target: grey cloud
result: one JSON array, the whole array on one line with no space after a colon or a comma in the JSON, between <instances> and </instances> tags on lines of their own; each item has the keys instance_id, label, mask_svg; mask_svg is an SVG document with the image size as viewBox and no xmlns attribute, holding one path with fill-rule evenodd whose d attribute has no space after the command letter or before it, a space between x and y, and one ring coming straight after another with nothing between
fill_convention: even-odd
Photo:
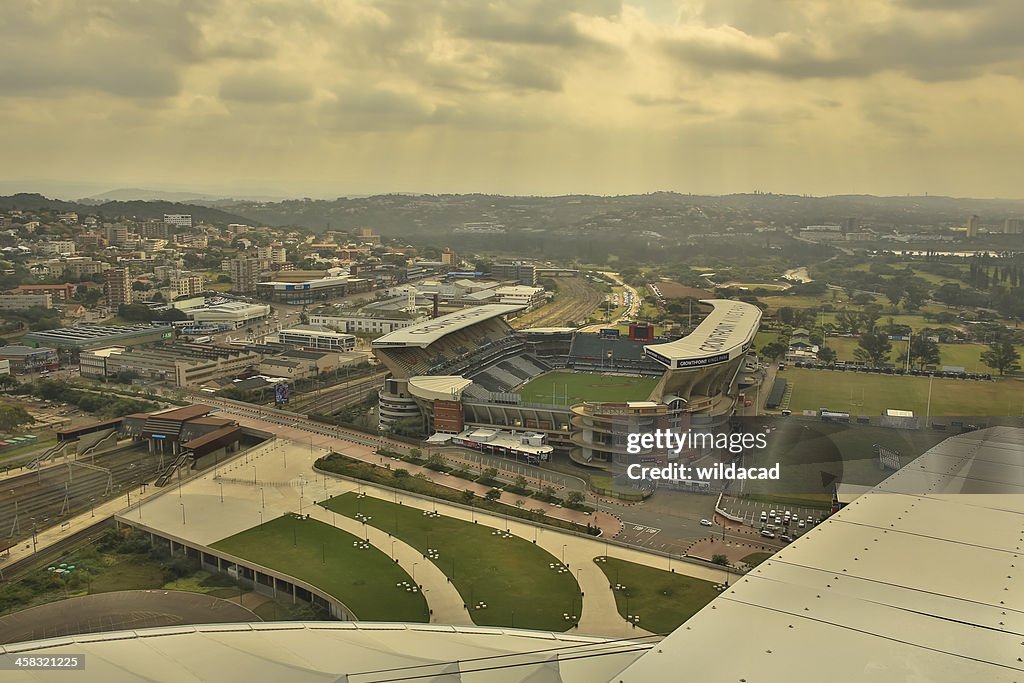
<instances>
[{"instance_id":1,"label":"grey cloud","mask_svg":"<svg viewBox=\"0 0 1024 683\"><path fill-rule=\"evenodd\" d=\"M337 98L335 102L323 105L321 112L329 124L339 129L353 131L375 131L401 129L443 123L449 113L446 107L435 107L414 96L370 87L351 86L335 93Z\"/></svg>"},{"instance_id":2,"label":"grey cloud","mask_svg":"<svg viewBox=\"0 0 1024 683\"><path fill-rule=\"evenodd\" d=\"M195 22L202 16L205 7L187 2L127 2L109 0L105 2L4 2L4 19L0 24L0 83L10 94L55 94L68 91L96 90L122 96L157 97L173 95L180 90L180 72L197 58L197 48L200 32Z\"/></svg>"},{"instance_id":3,"label":"grey cloud","mask_svg":"<svg viewBox=\"0 0 1024 683\"><path fill-rule=\"evenodd\" d=\"M241 102L262 103L294 103L308 100L313 95L311 86L289 75L267 70L267 71L233 74L224 78L220 84L219 94L222 99Z\"/></svg>"},{"instance_id":4,"label":"grey cloud","mask_svg":"<svg viewBox=\"0 0 1024 683\"><path fill-rule=\"evenodd\" d=\"M493 71L493 75L501 84L521 89L557 92L562 90L562 75L551 67L537 61L520 57L513 57L505 60Z\"/></svg>"},{"instance_id":5,"label":"grey cloud","mask_svg":"<svg viewBox=\"0 0 1024 683\"><path fill-rule=\"evenodd\" d=\"M723 42L706 33L684 38L663 39L659 45L663 53L682 64L707 71L760 72L796 80L820 78L855 78L887 71L901 72L921 81L941 81L966 79L988 71L1004 70L1002 64L1024 62L1024 49L1019 37L1019 28L1024 22L1024 4L1013 0L994 0L974 2L907 0L901 4L906 11L890 22L878 26L867 18L834 23L832 28L816 25L809 16L794 16L792 11L787 12L789 24L778 32L745 31L755 10L744 14L745 19L728 25L740 32L740 40ZM947 24L929 21L930 11L964 9L961 26L950 29ZM734 7L748 0L737 0L727 5ZM800 7L799 2L785 7Z\"/></svg>"}]
</instances>

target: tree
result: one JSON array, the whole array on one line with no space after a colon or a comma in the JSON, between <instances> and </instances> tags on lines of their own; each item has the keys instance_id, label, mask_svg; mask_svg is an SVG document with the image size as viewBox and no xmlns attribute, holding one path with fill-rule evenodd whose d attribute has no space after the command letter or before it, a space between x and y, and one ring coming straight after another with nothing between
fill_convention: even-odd
<instances>
[{"instance_id":1,"label":"tree","mask_svg":"<svg viewBox=\"0 0 1024 683\"><path fill-rule=\"evenodd\" d=\"M18 380L13 375L9 374L0 375L0 386L4 391L8 391L18 386L19 384Z\"/></svg>"},{"instance_id":2,"label":"tree","mask_svg":"<svg viewBox=\"0 0 1024 683\"><path fill-rule=\"evenodd\" d=\"M487 480L493 480L498 474L498 470L492 467L488 467L483 470L481 478Z\"/></svg>"},{"instance_id":3,"label":"tree","mask_svg":"<svg viewBox=\"0 0 1024 683\"><path fill-rule=\"evenodd\" d=\"M922 335L920 335L911 339L909 351L909 360L911 365L917 364L921 366L930 365L938 365L940 361L940 351L937 343Z\"/></svg>"},{"instance_id":4,"label":"tree","mask_svg":"<svg viewBox=\"0 0 1024 683\"><path fill-rule=\"evenodd\" d=\"M833 363L837 358L837 354L835 350L828 347L822 346L817 353L817 358L826 363Z\"/></svg>"},{"instance_id":5,"label":"tree","mask_svg":"<svg viewBox=\"0 0 1024 683\"><path fill-rule=\"evenodd\" d=\"M28 413L24 407L17 405L2 405L0 408L0 431L5 432L11 432L17 429L21 425L35 422L35 419Z\"/></svg>"},{"instance_id":6,"label":"tree","mask_svg":"<svg viewBox=\"0 0 1024 683\"><path fill-rule=\"evenodd\" d=\"M462 494L463 502L471 505L475 497L475 493L469 489L465 489Z\"/></svg>"},{"instance_id":7,"label":"tree","mask_svg":"<svg viewBox=\"0 0 1024 683\"><path fill-rule=\"evenodd\" d=\"M1014 372L1020 369L1020 354L1010 340L1000 340L991 343L986 351L982 352L980 358L985 365L998 371L1000 375L1004 375L1008 372Z\"/></svg>"},{"instance_id":8,"label":"tree","mask_svg":"<svg viewBox=\"0 0 1024 683\"><path fill-rule=\"evenodd\" d=\"M772 360L776 360L779 358L784 356L787 350L787 346L777 341L776 341L765 344L761 349L761 353Z\"/></svg>"},{"instance_id":9,"label":"tree","mask_svg":"<svg viewBox=\"0 0 1024 683\"><path fill-rule=\"evenodd\" d=\"M580 491L570 491L566 496L567 503L571 506L580 506L584 503L585 499L585 495Z\"/></svg>"},{"instance_id":10,"label":"tree","mask_svg":"<svg viewBox=\"0 0 1024 683\"><path fill-rule=\"evenodd\" d=\"M860 335L858 348L854 352L855 357L859 360L867 362L876 367L882 364L889 356L893 347L887 335L883 332L873 332Z\"/></svg>"},{"instance_id":11,"label":"tree","mask_svg":"<svg viewBox=\"0 0 1024 683\"><path fill-rule=\"evenodd\" d=\"M528 480L523 476L521 475L516 477L514 484L516 488L521 489L526 489L528 485Z\"/></svg>"},{"instance_id":12,"label":"tree","mask_svg":"<svg viewBox=\"0 0 1024 683\"><path fill-rule=\"evenodd\" d=\"M714 554L711 559L712 563L719 565L725 566L729 565L728 557L724 554Z\"/></svg>"},{"instance_id":13,"label":"tree","mask_svg":"<svg viewBox=\"0 0 1024 683\"><path fill-rule=\"evenodd\" d=\"M426 466L430 469L440 471L445 468L445 461L442 455L438 453L434 453L428 457Z\"/></svg>"},{"instance_id":14,"label":"tree","mask_svg":"<svg viewBox=\"0 0 1024 683\"><path fill-rule=\"evenodd\" d=\"M499 500L502 494L501 489L495 488L491 488L485 495L486 499L493 501Z\"/></svg>"}]
</instances>

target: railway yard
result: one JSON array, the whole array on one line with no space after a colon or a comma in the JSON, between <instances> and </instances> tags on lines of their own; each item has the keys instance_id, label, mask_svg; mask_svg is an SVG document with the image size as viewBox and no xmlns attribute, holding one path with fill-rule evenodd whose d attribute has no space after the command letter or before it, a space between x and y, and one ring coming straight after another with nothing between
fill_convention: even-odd
<instances>
[{"instance_id":1,"label":"railway yard","mask_svg":"<svg viewBox=\"0 0 1024 683\"><path fill-rule=\"evenodd\" d=\"M119 496L130 496L131 492L151 482L159 471L159 459L147 452L145 445L132 445L97 455L80 462L71 460L0 480L0 547L8 546L32 537L34 531L54 526L101 503Z\"/></svg>"},{"instance_id":2,"label":"railway yard","mask_svg":"<svg viewBox=\"0 0 1024 683\"><path fill-rule=\"evenodd\" d=\"M557 278L558 291L551 302L509 322L515 328L562 326L583 324L587 319L605 300L605 295L581 277Z\"/></svg>"}]
</instances>

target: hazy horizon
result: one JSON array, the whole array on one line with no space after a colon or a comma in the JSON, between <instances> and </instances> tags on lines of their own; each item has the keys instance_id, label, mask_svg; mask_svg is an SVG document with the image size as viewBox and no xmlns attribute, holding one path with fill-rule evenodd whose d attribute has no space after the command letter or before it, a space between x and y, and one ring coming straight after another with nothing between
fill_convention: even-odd
<instances>
[{"instance_id":1,"label":"hazy horizon","mask_svg":"<svg viewBox=\"0 0 1024 683\"><path fill-rule=\"evenodd\" d=\"M864 0L860 2L726 0L679 2L664 0L524 0L520 2L353 0L329 3L230 2L134 4L111 0L83 4L8 2L0 32L0 104L5 171L0 172L0 193L33 192L73 200L123 188L237 197L333 197L382 194L625 195L664 191L716 195L756 192L814 196L853 195L1020 199L1019 160L1024 147L1022 116L1024 51L1016 28L1024 22L1024 5L1010 0Z\"/></svg>"}]
</instances>

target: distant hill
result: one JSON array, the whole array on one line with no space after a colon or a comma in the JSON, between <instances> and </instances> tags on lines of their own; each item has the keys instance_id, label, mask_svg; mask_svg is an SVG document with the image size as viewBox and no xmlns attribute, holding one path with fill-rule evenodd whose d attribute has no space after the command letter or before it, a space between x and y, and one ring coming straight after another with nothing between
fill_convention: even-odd
<instances>
[{"instance_id":1,"label":"distant hill","mask_svg":"<svg viewBox=\"0 0 1024 683\"><path fill-rule=\"evenodd\" d=\"M162 218L164 214L192 214L194 222L203 222L215 224L241 223L253 224L251 220L239 215L218 209L196 204L167 201L108 201L94 205L48 198L39 194L21 193L9 196L0 196L0 210L48 210L75 211L82 215L97 215L109 220L119 217L141 219Z\"/></svg>"},{"instance_id":2,"label":"distant hill","mask_svg":"<svg viewBox=\"0 0 1024 683\"><path fill-rule=\"evenodd\" d=\"M188 202L214 200L224 198L213 195L191 192L173 192L135 188L119 188L77 200L84 204L101 204L111 201L164 201L184 203Z\"/></svg>"}]
</instances>

